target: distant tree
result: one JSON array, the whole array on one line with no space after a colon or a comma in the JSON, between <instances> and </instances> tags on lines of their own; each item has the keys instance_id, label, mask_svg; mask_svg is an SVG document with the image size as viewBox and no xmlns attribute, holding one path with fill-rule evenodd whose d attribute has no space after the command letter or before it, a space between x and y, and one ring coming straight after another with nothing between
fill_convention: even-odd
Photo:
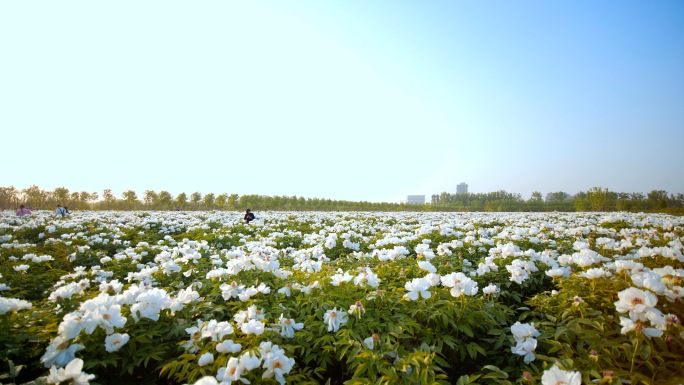
<instances>
[{"instance_id":1,"label":"distant tree","mask_svg":"<svg viewBox=\"0 0 684 385\"><path fill-rule=\"evenodd\" d=\"M238 198L237 204L240 208L239 207L239 211L243 211L247 208L250 208L255 209L253 204L255 201L255 196L253 195L242 195Z\"/></svg>"},{"instance_id":2,"label":"distant tree","mask_svg":"<svg viewBox=\"0 0 684 385\"><path fill-rule=\"evenodd\" d=\"M173 196L167 191L163 190L158 193L157 199L157 203L156 205L158 209L165 210L169 210L172 208L173 200Z\"/></svg>"},{"instance_id":3,"label":"distant tree","mask_svg":"<svg viewBox=\"0 0 684 385\"><path fill-rule=\"evenodd\" d=\"M158 195L155 191L151 190L145 190L143 194L143 199L144 203L147 208L154 208L154 207L157 202Z\"/></svg>"},{"instance_id":4,"label":"distant tree","mask_svg":"<svg viewBox=\"0 0 684 385\"><path fill-rule=\"evenodd\" d=\"M469 204L468 209L470 210L468 211L474 212L483 211L484 207L484 204L478 200L472 200Z\"/></svg>"},{"instance_id":5,"label":"distant tree","mask_svg":"<svg viewBox=\"0 0 684 385\"><path fill-rule=\"evenodd\" d=\"M193 192L190 197L190 201L192 205L195 210L199 209L199 205L202 199L202 194L199 192Z\"/></svg>"},{"instance_id":6,"label":"distant tree","mask_svg":"<svg viewBox=\"0 0 684 385\"><path fill-rule=\"evenodd\" d=\"M594 211L605 211L610 204L611 196L612 195L607 188L593 187L587 193L587 198L590 208Z\"/></svg>"},{"instance_id":7,"label":"distant tree","mask_svg":"<svg viewBox=\"0 0 684 385\"><path fill-rule=\"evenodd\" d=\"M667 192L663 190L652 190L647 194L647 198L652 201L667 200L668 196Z\"/></svg>"},{"instance_id":8,"label":"distant tree","mask_svg":"<svg viewBox=\"0 0 684 385\"><path fill-rule=\"evenodd\" d=\"M72 192L69 194L68 205L68 206L74 208L72 207L77 206L82 207L84 203L80 198L80 194L77 192Z\"/></svg>"},{"instance_id":9,"label":"distant tree","mask_svg":"<svg viewBox=\"0 0 684 385\"><path fill-rule=\"evenodd\" d=\"M79 191L79 201L84 205L88 207L89 208L93 208L93 204L98 200L99 195L97 192L89 193L85 191L81 191L80 193Z\"/></svg>"},{"instance_id":10,"label":"distant tree","mask_svg":"<svg viewBox=\"0 0 684 385\"><path fill-rule=\"evenodd\" d=\"M184 209L187 205L188 201L188 197L186 193L182 192L176 198L176 204L179 208Z\"/></svg>"},{"instance_id":11,"label":"distant tree","mask_svg":"<svg viewBox=\"0 0 684 385\"><path fill-rule=\"evenodd\" d=\"M637 201L637 202L645 200L646 198L644 194L640 192L635 192L630 194L630 199L633 201Z\"/></svg>"},{"instance_id":12,"label":"distant tree","mask_svg":"<svg viewBox=\"0 0 684 385\"><path fill-rule=\"evenodd\" d=\"M442 192L439 196L439 202L442 203L447 203L451 202L451 194L450 194L446 192Z\"/></svg>"},{"instance_id":13,"label":"distant tree","mask_svg":"<svg viewBox=\"0 0 684 385\"><path fill-rule=\"evenodd\" d=\"M103 192L102 196L103 202L102 202L104 209L109 210L113 209L115 208L116 198L113 193L111 189L104 189Z\"/></svg>"},{"instance_id":14,"label":"distant tree","mask_svg":"<svg viewBox=\"0 0 684 385\"><path fill-rule=\"evenodd\" d=\"M127 210L134 210L139 208L140 202L138 199L137 194L135 191L131 190L127 190L122 193L122 198L124 202L125 206Z\"/></svg>"},{"instance_id":15,"label":"distant tree","mask_svg":"<svg viewBox=\"0 0 684 385\"><path fill-rule=\"evenodd\" d=\"M215 199L215 195L212 193L210 193L205 195L202 201L204 208L205 209L210 210L214 208Z\"/></svg>"},{"instance_id":16,"label":"distant tree","mask_svg":"<svg viewBox=\"0 0 684 385\"><path fill-rule=\"evenodd\" d=\"M270 202L268 207L269 207L273 210L282 210L285 205L285 203L286 197L278 196L274 196L270 197Z\"/></svg>"},{"instance_id":17,"label":"distant tree","mask_svg":"<svg viewBox=\"0 0 684 385\"><path fill-rule=\"evenodd\" d=\"M216 197L214 204L217 209L221 210L225 210L228 200L228 194L224 193L222 193Z\"/></svg>"},{"instance_id":18,"label":"distant tree","mask_svg":"<svg viewBox=\"0 0 684 385\"><path fill-rule=\"evenodd\" d=\"M46 200L47 194L36 185L33 185L27 188L21 190L22 199L25 203L28 208L36 209L41 208L45 200Z\"/></svg>"},{"instance_id":19,"label":"distant tree","mask_svg":"<svg viewBox=\"0 0 684 385\"><path fill-rule=\"evenodd\" d=\"M522 207L526 207L525 210L538 212L544 210L544 202L542 193L538 191L534 191L531 195L529 200L528 200L526 205L519 205Z\"/></svg>"},{"instance_id":20,"label":"distant tree","mask_svg":"<svg viewBox=\"0 0 684 385\"><path fill-rule=\"evenodd\" d=\"M102 196L104 201L108 202L112 202L116 200L116 199L111 189L104 189L103 192Z\"/></svg>"},{"instance_id":21,"label":"distant tree","mask_svg":"<svg viewBox=\"0 0 684 385\"><path fill-rule=\"evenodd\" d=\"M630 200L630 194L621 192L620 193L616 193L614 194L615 202L615 206L617 210L631 210L633 206L631 201Z\"/></svg>"},{"instance_id":22,"label":"distant tree","mask_svg":"<svg viewBox=\"0 0 684 385\"><path fill-rule=\"evenodd\" d=\"M615 198L618 200L629 200L630 198L630 194L622 192L618 192L620 193L615 193Z\"/></svg>"},{"instance_id":23,"label":"distant tree","mask_svg":"<svg viewBox=\"0 0 684 385\"><path fill-rule=\"evenodd\" d=\"M19 198L20 192L16 187L12 186L6 187L0 187L0 210L14 209L18 208L19 204Z\"/></svg>"},{"instance_id":24,"label":"distant tree","mask_svg":"<svg viewBox=\"0 0 684 385\"><path fill-rule=\"evenodd\" d=\"M650 203L655 207L659 208L663 208L667 207L668 199L668 193L663 190L653 190L648 193L647 198Z\"/></svg>"},{"instance_id":25,"label":"distant tree","mask_svg":"<svg viewBox=\"0 0 684 385\"><path fill-rule=\"evenodd\" d=\"M67 205L70 194L69 190L67 188L63 187L57 187L50 193L51 197L55 204L58 204Z\"/></svg>"},{"instance_id":26,"label":"distant tree","mask_svg":"<svg viewBox=\"0 0 684 385\"><path fill-rule=\"evenodd\" d=\"M566 193L562 191L557 191L559 192L555 192L551 193L550 200L550 201L555 202L561 202L565 201L566 197L570 196Z\"/></svg>"},{"instance_id":27,"label":"distant tree","mask_svg":"<svg viewBox=\"0 0 684 385\"><path fill-rule=\"evenodd\" d=\"M237 203L239 198L238 194L232 194L228 197L227 208L230 210L236 210L237 206Z\"/></svg>"}]
</instances>

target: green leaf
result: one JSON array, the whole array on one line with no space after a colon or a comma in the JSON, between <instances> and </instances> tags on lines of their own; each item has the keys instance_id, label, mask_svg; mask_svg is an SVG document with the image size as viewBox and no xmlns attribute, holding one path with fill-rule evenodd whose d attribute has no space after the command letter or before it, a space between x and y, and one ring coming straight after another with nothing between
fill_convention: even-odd
<instances>
[{"instance_id":1,"label":"green leaf","mask_svg":"<svg viewBox=\"0 0 684 385\"><path fill-rule=\"evenodd\" d=\"M18 368L15 366L13 361L9 359L7 359L8 364L9 368L9 372L12 378L16 378L17 377L19 372L21 369L21 367Z\"/></svg>"},{"instance_id":2,"label":"green leaf","mask_svg":"<svg viewBox=\"0 0 684 385\"><path fill-rule=\"evenodd\" d=\"M353 377L362 377L362 376L367 370L366 364L365 363L361 363L356 369L353 375Z\"/></svg>"},{"instance_id":3,"label":"green leaf","mask_svg":"<svg viewBox=\"0 0 684 385\"><path fill-rule=\"evenodd\" d=\"M471 325L469 325L465 323L461 323L457 325L457 327L458 329L463 332L470 337L474 337L474 334L470 326Z\"/></svg>"}]
</instances>

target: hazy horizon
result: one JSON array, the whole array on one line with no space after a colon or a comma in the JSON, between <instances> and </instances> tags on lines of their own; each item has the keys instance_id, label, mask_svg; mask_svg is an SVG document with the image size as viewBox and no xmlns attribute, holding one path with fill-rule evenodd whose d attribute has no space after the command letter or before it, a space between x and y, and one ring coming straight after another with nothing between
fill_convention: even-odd
<instances>
[{"instance_id":1,"label":"hazy horizon","mask_svg":"<svg viewBox=\"0 0 684 385\"><path fill-rule=\"evenodd\" d=\"M239 196L244 195L275 196L285 196L290 197L295 196L298 198L302 197L306 199L328 199L338 201L353 201L346 199L338 199L321 196L308 196L299 194L287 195L247 194L239 194L235 192L225 191L218 192L214 191L209 191L205 193L201 193L203 198L207 194L211 193L217 196L224 193L228 195L235 194ZM542 195L542 199L546 200L547 194L563 192L572 197L581 192L587 193L587 190L573 192L556 190L547 192L536 190L532 191L539 191ZM197 191L182 191L174 192L167 189L152 190L157 193L164 191L168 192L174 200L180 193L186 193L188 200L191 194ZM432 195L439 195L444 192L456 195L457 191L443 191L426 194L407 194L410 195L424 195L426 204L431 203ZM103 201L103 191L81 190L73 190L66 186L56 186L67 188L70 192L80 192L84 191L90 193L96 192L98 195L98 201ZM354 202L389 203L401 203L406 200L407 196L397 201L371 201L362 199ZM125 200L121 193L133 189L128 189L117 191L110 189L115 197L120 200ZM610 191L616 193L641 193L646 197L653 189L646 191ZM144 199L144 191L150 189L146 189L141 191L135 191L138 199L141 203ZM469 194L484 194L501 191L501 190L496 190L492 191L468 191ZM530 200L531 196L524 196L517 192L504 190L508 193L515 194L520 194L525 201ZM36 186L45 191L52 191L55 189L45 189L40 186ZM665 191L671 195L676 195L680 193ZM19 191L32 186L26 186L23 188L17 188ZM592 186L597 187L606 188L603 186ZM0 186L1 187L10 187L8 186Z\"/></svg>"}]
</instances>

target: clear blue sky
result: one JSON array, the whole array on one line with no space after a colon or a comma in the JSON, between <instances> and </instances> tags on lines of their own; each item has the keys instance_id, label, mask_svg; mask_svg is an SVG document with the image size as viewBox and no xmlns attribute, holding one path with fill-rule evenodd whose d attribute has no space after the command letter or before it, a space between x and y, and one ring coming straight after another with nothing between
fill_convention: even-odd
<instances>
[{"instance_id":1,"label":"clear blue sky","mask_svg":"<svg viewBox=\"0 0 684 385\"><path fill-rule=\"evenodd\" d=\"M195 2L138 0L109 2L79 1L0 1L0 121L3 164L0 185L24 188L34 184L49 190L63 185L73 191L112 191L118 196L126 189L180 192L292 195L346 200L399 201L409 194L455 193L457 183L467 182L472 193L505 190L529 197L532 191L577 193L598 185L617 192L684 191L684 1L349 1Z\"/></svg>"}]
</instances>

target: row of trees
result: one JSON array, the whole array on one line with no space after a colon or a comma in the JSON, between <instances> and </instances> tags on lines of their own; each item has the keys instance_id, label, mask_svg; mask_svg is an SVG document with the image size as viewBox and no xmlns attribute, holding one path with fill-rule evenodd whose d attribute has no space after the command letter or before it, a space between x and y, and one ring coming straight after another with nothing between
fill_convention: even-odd
<instances>
[{"instance_id":1,"label":"row of trees","mask_svg":"<svg viewBox=\"0 0 684 385\"><path fill-rule=\"evenodd\" d=\"M585 192L580 192L574 196L562 191L550 193L545 201L540 191L533 192L528 200L524 200L520 194L499 191L486 193L451 194L444 192L439 195L432 195L432 205L443 210L472 211L666 211L675 212L684 207L684 193L670 194L663 190L652 190L646 195L640 192L634 193L611 192L607 188L595 187Z\"/></svg>"},{"instance_id":2,"label":"row of trees","mask_svg":"<svg viewBox=\"0 0 684 385\"><path fill-rule=\"evenodd\" d=\"M0 188L0 210L16 209L22 203L32 209L53 209L58 203L77 210L234 210L241 211L247 208L255 210L304 211L509 211L655 211L675 213L684 213L684 193L674 195L662 190L654 190L645 195L641 193L618 193L610 191L606 188L596 187L572 196L564 192L549 193L549 199L544 200L541 193L535 190L527 201L520 194L501 191L482 193L451 194L445 192L433 195L430 204L422 204L358 202L291 196L277 196L222 194L180 193L175 197L167 191L146 190L141 198L134 190L126 190L118 199L109 188L100 194L96 192L72 192L62 186L51 191L43 190L35 185L20 190L12 186Z\"/></svg>"},{"instance_id":3,"label":"row of trees","mask_svg":"<svg viewBox=\"0 0 684 385\"><path fill-rule=\"evenodd\" d=\"M160 191L146 190L140 198L134 190L124 191L118 199L110 189L105 189L101 195L96 192L70 192L66 187L60 187L51 191L43 190L36 185L20 190L13 186L0 188L0 210L17 209L21 203L32 209L53 209L58 204L79 210L235 210L242 211L247 208L258 210L303 211L396 211L416 209L413 205L409 206L405 204L343 201L317 198L308 198L293 196L274 196L229 194L225 193L217 195L211 193L204 195L199 192L188 194L183 192L174 197L170 192L164 190Z\"/></svg>"}]
</instances>

